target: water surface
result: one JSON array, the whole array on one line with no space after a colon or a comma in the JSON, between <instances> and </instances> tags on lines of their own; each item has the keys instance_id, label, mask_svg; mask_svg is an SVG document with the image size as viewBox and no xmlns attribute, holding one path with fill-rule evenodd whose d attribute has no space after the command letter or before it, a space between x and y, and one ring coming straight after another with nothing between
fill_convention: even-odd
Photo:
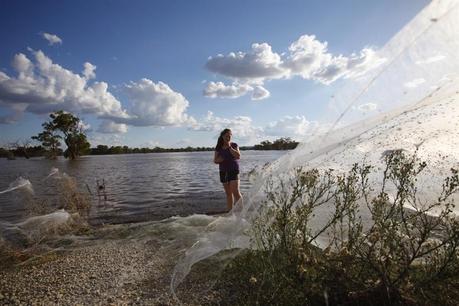
<instances>
[{"instance_id":1,"label":"water surface","mask_svg":"<svg viewBox=\"0 0 459 306\"><path fill-rule=\"evenodd\" d=\"M174 215L187 215L195 213L214 213L224 211L226 207L225 196L218 176L218 166L212 163L213 152L183 152L178 153L161 153L91 156L85 156L73 162L62 158L52 161L41 158L8 160L0 158L0 191L8 188L9 184L20 176L30 180L35 192L34 201L46 201L51 205L59 205L56 196L56 181L54 177L44 180L53 167L58 168L60 173L66 173L76 179L80 188L85 191L89 189L92 194L92 202L91 221L98 223L110 223L131 222L162 219ZM256 167L272 161L283 155L286 151L243 151L241 162L241 190L243 194L250 186L248 173ZM0 220L16 221L25 217L26 210L23 191L17 190L4 194L0 194ZM97 181L105 181L107 200L97 197Z\"/></svg>"}]
</instances>

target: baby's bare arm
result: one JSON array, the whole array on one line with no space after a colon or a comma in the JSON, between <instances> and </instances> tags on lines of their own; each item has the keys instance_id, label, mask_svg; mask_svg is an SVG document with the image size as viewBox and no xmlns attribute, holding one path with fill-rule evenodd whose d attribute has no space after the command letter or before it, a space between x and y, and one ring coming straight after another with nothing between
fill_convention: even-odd
<instances>
[{"instance_id":1,"label":"baby's bare arm","mask_svg":"<svg viewBox=\"0 0 459 306\"><path fill-rule=\"evenodd\" d=\"M217 151L215 151L214 154L214 163L217 164L218 164L224 161L224 159L219 155Z\"/></svg>"}]
</instances>

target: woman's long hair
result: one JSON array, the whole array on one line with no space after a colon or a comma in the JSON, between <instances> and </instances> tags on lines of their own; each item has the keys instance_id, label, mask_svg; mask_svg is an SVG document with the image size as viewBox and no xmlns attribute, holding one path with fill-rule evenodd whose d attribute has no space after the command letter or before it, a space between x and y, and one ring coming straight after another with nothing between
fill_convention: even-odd
<instances>
[{"instance_id":1,"label":"woman's long hair","mask_svg":"<svg viewBox=\"0 0 459 306\"><path fill-rule=\"evenodd\" d=\"M217 149L217 151L221 149L223 145L224 141L223 139L223 135L226 134L226 133L231 131L231 130L227 128L225 129L221 132L217 142L217 144L215 148L216 151Z\"/></svg>"}]
</instances>

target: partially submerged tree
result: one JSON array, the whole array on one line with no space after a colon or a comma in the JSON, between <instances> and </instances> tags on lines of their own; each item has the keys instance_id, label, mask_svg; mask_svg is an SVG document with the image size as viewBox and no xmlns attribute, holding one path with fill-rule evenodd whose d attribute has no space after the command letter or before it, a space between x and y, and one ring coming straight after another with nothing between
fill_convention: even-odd
<instances>
[{"instance_id":1,"label":"partially submerged tree","mask_svg":"<svg viewBox=\"0 0 459 306\"><path fill-rule=\"evenodd\" d=\"M82 127L81 120L77 117L70 113L61 111L50 114L51 121L42 124L44 131L37 135L31 138L42 142L42 145L48 150L48 158L56 158L59 151L59 146L61 145L60 140L63 139L68 148L64 152L64 156L73 160L80 156L89 152L90 146Z\"/></svg>"},{"instance_id":2,"label":"partially submerged tree","mask_svg":"<svg viewBox=\"0 0 459 306\"><path fill-rule=\"evenodd\" d=\"M46 122L42 124L44 131L40 133L36 136L32 136L31 139L37 140L41 142L46 151L46 157L50 159L56 159L58 155L61 144L60 142L61 136L57 134L50 122Z\"/></svg>"}]
</instances>

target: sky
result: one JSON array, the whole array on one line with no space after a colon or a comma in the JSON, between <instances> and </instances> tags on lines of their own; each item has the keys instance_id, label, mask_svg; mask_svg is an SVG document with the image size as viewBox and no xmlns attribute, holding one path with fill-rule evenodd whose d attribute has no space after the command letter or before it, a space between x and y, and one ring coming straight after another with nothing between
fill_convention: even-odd
<instances>
[{"instance_id":1,"label":"sky","mask_svg":"<svg viewBox=\"0 0 459 306\"><path fill-rule=\"evenodd\" d=\"M329 101L337 90L384 63L378 52L396 33L428 4L428 0L340 1L262 0L228 1L179 0L111 1L16 1L0 0L0 145L26 140L40 132L42 123L47 120L50 112L61 110L69 111L79 117L92 146L100 144L156 147L214 146L219 132L225 128L232 128L235 143L242 145L252 145L266 139L273 140L283 136L303 141L315 130L329 126L328 120L339 115L329 107ZM376 105L356 105L361 112L375 111Z\"/></svg>"}]
</instances>

